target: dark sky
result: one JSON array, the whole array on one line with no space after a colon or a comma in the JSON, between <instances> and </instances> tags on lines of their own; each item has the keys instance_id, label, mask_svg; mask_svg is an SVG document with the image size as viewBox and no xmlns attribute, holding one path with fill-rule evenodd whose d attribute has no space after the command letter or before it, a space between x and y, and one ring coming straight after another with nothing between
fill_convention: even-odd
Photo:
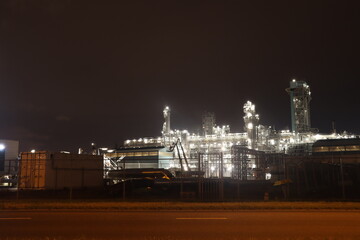
<instances>
[{"instance_id":1,"label":"dark sky","mask_svg":"<svg viewBox=\"0 0 360 240\"><path fill-rule=\"evenodd\" d=\"M312 125L324 133L328 133L334 120L338 129L360 134L359 93L360 65L360 9L356 1L313 0L309 1L225 1L188 1L184 0L142 1L131 0L127 1L0 0L0 138L20 140L21 152L33 149L74 151L79 147L87 148L91 142L110 147L122 143L124 139L159 135L162 127L162 108L168 104L172 110L172 128L196 131L201 128L201 115L205 110L215 112L218 125L230 124L232 131L243 132L243 104L248 100L255 102L262 124L274 126L278 129L290 128L290 109L289 98L285 90L292 78L307 81L311 88L313 99L311 103Z\"/></svg>"}]
</instances>

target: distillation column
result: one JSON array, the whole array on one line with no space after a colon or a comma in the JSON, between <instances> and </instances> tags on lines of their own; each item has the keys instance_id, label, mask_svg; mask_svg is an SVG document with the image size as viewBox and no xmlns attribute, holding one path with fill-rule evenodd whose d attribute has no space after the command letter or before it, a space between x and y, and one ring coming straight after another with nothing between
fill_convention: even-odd
<instances>
[{"instance_id":1,"label":"distillation column","mask_svg":"<svg viewBox=\"0 0 360 240\"><path fill-rule=\"evenodd\" d=\"M244 129L247 133L248 139L249 144L248 144L251 149L255 149L257 144L257 131L259 120L259 115L255 113L257 112L255 110L255 106L252 102L248 101L244 104L244 105L243 109L245 114L244 119L245 126Z\"/></svg>"},{"instance_id":2,"label":"distillation column","mask_svg":"<svg viewBox=\"0 0 360 240\"><path fill-rule=\"evenodd\" d=\"M290 87L285 90L290 94L291 108L291 117L292 131L296 133L304 133L309 132L311 127L310 118L310 108L311 94L309 85L303 81L296 81L294 78L290 83Z\"/></svg>"},{"instance_id":3,"label":"distillation column","mask_svg":"<svg viewBox=\"0 0 360 240\"><path fill-rule=\"evenodd\" d=\"M210 112L205 112L202 117L203 132L204 136L210 135L214 134L215 122L215 114Z\"/></svg>"},{"instance_id":4,"label":"distillation column","mask_svg":"<svg viewBox=\"0 0 360 240\"><path fill-rule=\"evenodd\" d=\"M167 106L166 106L163 111L164 120L162 132L164 144L166 146L170 146L171 142L171 138L170 133L171 132L170 125L170 108Z\"/></svg>"}]
</instances>

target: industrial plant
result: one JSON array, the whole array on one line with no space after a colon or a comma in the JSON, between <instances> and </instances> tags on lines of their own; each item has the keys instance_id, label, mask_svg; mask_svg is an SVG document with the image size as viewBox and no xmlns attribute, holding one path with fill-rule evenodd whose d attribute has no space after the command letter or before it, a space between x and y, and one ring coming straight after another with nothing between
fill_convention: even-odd
<instances>
[{"instance_id":1,"label":"industrial plant","mask_svg":"<svg viewBox=\"0 0 360 240\"><path fill-rule=\"evenodd\" d=\"M201 186L196 191L198 196L202 195L201 189L205 183L221 179L216 191L222 191L220 185L224 182L238 186L234 188L239 192L239 184L249 185L249 189L255 189L257 184L264 186L270 183L272 187L279 186L285 198L290 195L300 197L313 193L329 196L350 196L345 192L359 192L355 190L360 182L359 162L360 142L359 136L346 133L337 133L335 129L329 134L323 134L311 126L310 111L311 92L309 86L306 82L293 79L286 91L289 95L291 108L291 130L276 130L269 126L262 125L254 103L247 101L243 107L244 132L231 132L229 125L217 126L214 112L206 112L202 118L202 134L192 133L185 129L179 130L171 128L171 110L169 106L164 107L163 114L164 120L160 136L126 140L123 147L115 149L101 149L104 159L105 178L121 179L122 175L130 169L165 169L181 179L185 178L191 182L202 178ZM259 188L265 191L272 191L267 188Z\"/></svg>"},{"instance_id":2,"label":"industrial plant","mask_svg":"<svg viewBox=\"0 0 360 240\"><path fill-rule=\"evenodd\" d=\"M274 198L296 198L313 197L356 198L360 197L358 186L360 182L360 136L345 133L337 133L335 129L329 134L323 134L311 126L310 111L311 93L309 85L305 82L293 79L286 91L289 95L291 108L291 130L276 130L269 126L262 125L259 113L257 113L255 104L250 101L245 102L243 106L244 132L232 132L229 125L220 126L216 124L215 114L211 112L204 113L202 119L202 134L192 133L185 129L178 130L171 127L171 109L167 105L163 110L164 121L159 136L126 140L121 148L97 148L93 144L93 154L87 155L80 149L78 154L38 152L20 154L18 170L16 174L14 169L7 171L8 175L16 176L19 189L50 189L96 187L104 186L124 196L126 191L143 188L174 194L183 197L202 199L245 199L249 197L267 197L272 194ZM9 166L5 159L1 163L5 166ZM68 180L73 179L76 184Z\"/></svg>"},{"instance_id":3,"label":"industrial plant","mask_svg":"<svg viewBox=\"0 0 360 240\"><path fill-rule=\"evenodd\" d=\"M245 179L271 178L271 172L260 166L258 161L250 154L246 154L246 165L237 163L236 154L239 149L246 149L252 153L277 154L282 154L290 156L308 156L330 150L326 148L314 148L314 143L323 140L335 140L358 139L358 136L342 133L320 134L317 129L311 127L310 112L311 91L309 86L306 82L293 79L286 91L290 95L291 111L291 122L292 130L284 130L278 131L269 126L262 125L255 106L251 101L247 101L243 107L244 132L231 132L230 125L216 126L215 114L208 112L203 115L202 122L202 134L191 133L187 130L177 130L171 128L171 109L167 106L163 109L164 122L160 136L126 140L122 149L108 149L104 152L106 168L111 169L119 164L126 164L126 168L135 168L152 167L186 171L198 170L198 159L199 155L216 154L221 154L222 162L221 166L206 157L203 159L206 164L205 177L219 177L219 167L221 167L221 176ZM360 145L347 146L346 151L356 152L360 150ZM341 147L330 151L344 151Z\"/></svg>"}]
</instances>

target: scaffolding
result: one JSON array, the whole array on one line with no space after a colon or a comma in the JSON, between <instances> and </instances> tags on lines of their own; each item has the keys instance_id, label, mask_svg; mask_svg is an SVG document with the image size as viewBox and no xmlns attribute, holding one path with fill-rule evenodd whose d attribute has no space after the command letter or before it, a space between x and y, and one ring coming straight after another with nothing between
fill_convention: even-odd
<instances>
[{"instance_id":1,"label":"scaffolding","mask_svg":"<svg viewBox=\"0 0 360 240\"><path fill-rule=\"evenodd\" d=\"M265 180L265 171L267 167L266 160L264 152L251 149L247 148L243 146L232 146L231 151L233 169L232 174L232 178L240 180Z\"/></svg>"}]
</instances>

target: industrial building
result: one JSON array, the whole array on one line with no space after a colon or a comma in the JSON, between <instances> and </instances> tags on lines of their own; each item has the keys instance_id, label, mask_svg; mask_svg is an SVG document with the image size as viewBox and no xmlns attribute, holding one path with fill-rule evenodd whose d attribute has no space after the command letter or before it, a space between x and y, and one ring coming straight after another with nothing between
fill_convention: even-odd
<instances>
[{"instance_id":1,"label":"industrial building","mask_svg":"<svg viewBox=\"0 0 360 240\"><path fill-rule=\"evenodd\" d=\"M164 147L149 147L129 148L121 148L109 153L106 153L106 155L110 160L107 163L107 168L113 167L114 168L123 168L121 169L130 168L170 168L169 162L173 159L173 153L166 150L169 150Z\"/></svg>"},{"instance_id":2,"label":"industrial building","mask_svg":"<svg viewBox=\"0 0 360 240\"><path fill-rule=\"evenodd\" d=\"M202 200L247 199L267 199L270 195L272 199L284 198L303 199L309 198L358 199L360 195L360 140L359 136L344 132L340 134L334 128L332 133L326 134L319 133L317 129L311 126L310 111L311 94L310 87L305 81L290 80L289 88L285 89L290 98L291 116L291 130L276 130L269 126L262 125L260 116L252 102L248 100L243 106L243 132L232 132L229 125L220 126L216 124L215 114L207 112L202 117L202 134L192 133L186 129L180 130L171 128L171 112L170 107L166 106L163 111L164 120L160 136L126 140L123 147L116 149L104 149L105 177L111 179L114 174L119 178L126 180L126 169L149 167L159 170L163 168L169 171L176 177L170 181L163 181L155 180L155 187L174 189L179 192L181 197L188 196Z\"/></svg>"},{"instance_id":3,"label":"industrial building","mask_svg":"<svg viewBox=\"0 0 360 240\"><path fill-rule=\"evenodd\" d=\"M229 125L217 126L214 113L204 113L202 121L202 134L191 133L187 130L177 130L171 128L171 110L167 105L163 111L164 122L160 136L126 140L122 149L111 149L104 152L105 162L105 168L109 170L118 168L118 166L126 166L126 168L137 168L153 166L159 168L164 168L174 171L200 171L205 172L205 177L225 177L252 180L260 180L271 179L275 181L285 177L270 171L271 166L260 160L265 153L267 159L283 154L290 156L309 156L313 154L313 150L318 151L316 142L320 140L339 139L356 139L359 137L345 133L341 134L334 132L330 134L319 134L316 128L312 128L310 118L310 108L311 94L310 87L306 82L293 79L286 91L290 97L292 130L282 130L278 131L269 126L261 125L261 120L255 106L251 101L247 101L243 107L244 132L232 132ZM153 156L145 155L148 149L162 149L154 151ZM354 148L358 148L358 144Z\"/></svg>"}]
</instances>

